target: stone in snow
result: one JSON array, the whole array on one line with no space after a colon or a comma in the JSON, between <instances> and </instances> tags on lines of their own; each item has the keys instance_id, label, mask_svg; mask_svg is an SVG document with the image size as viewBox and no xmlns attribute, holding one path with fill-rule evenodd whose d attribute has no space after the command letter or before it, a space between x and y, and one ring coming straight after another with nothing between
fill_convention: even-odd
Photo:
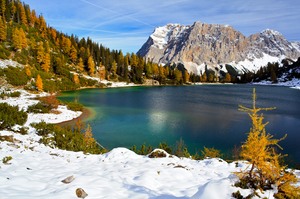
<instances>
[{"instance_id":1,"label":"stone in snow","mask_svg":"<svg viewBox=\"0 0 300 199\"><path fill-rule=\"evenodd\" d=\"M70 183L75 179L73 175L71 176L70 176L61 181L62 182L66 184L69 184Z\"/></svg>"},{"instance_id":2,"label":"stone in snow","mask_svg":"<svg viewBox=\"0 0 300 199\"><path fill-rule=\"evenodd\" d=\"M81 188L77 188L76 190L76 194L78 198L83 198L83 199L89 195Z\"/></svg>"}]
</instances>

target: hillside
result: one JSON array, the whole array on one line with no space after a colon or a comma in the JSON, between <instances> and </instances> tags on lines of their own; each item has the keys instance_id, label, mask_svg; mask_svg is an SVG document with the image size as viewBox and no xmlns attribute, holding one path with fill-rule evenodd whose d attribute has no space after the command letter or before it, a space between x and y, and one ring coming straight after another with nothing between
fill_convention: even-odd
<instances>
[{"instance_id":1,"label":"hillside","mask_svg":"<svg viewBox=\"0 0 300 199\"><path fill-rule=\"evenodd\" d=\"M7 81L15 86L22 86L26 89L31 90L37 90L35 83L37 76L40 75L43 83L43 90L47 92L54 92L66 90L73 90L82 87L106 87L107 85L86 77L88 76L102 80L106 80L116 82L123 82L139 84L143 84L146 79L155 77L161 81L170 80L169 83L173 84L174 77L172 68L166 69L156 63L146 63L143 58L133 53L124 53L120 50L112 50L100 44L93 41L89 38L79 38L74 35L67 35L55 29L48 25L43 16L38 14L27 5L18 0L3 1L0 11L0 59L5 62L10 60L18 62L20 67L12 69L0 70L0 76L5 76L9 73L15 73L20 74L21 79L17 82L10 81L9 77L6 77Z\"/></svg>"},{"instance_id":2,"label":"hillside","mask_svg":"<svg viewBox=\"0 0 300 199\"><path fill-rule=\"evenodd\" d=\"M237 73L242 73L255 72L262 67L266 67L269 61L271 63L276 62L280 63L285 58L296 60L300 57L299 44L296 42L293 43L286 40L283 35L276 31L268 29L256 34L251 35L247 37L232 27L227 25L208 24L196 22L192 25L188 25L170 24L156 28L145 43L137 53L149 60L163 64L181 63L191 73L202 75L208 69L214 71L218 75L219 71L227 72L224 66L227 64L231 65Z\"/></svg>"}]
</instances>

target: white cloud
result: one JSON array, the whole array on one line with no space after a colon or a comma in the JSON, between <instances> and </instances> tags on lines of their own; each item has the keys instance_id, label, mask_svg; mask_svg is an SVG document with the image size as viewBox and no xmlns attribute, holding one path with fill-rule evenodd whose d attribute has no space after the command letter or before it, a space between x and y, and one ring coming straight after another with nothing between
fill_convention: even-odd
<instances>
[{"instance_id":1,"label":"white cloud","mask_svg":"<svg viewBox=\"0 0 300 199\"><path fill-rule=\"evenodd\" d=\"M61 1L55 0L42 2L39 0L24 0L27 3L39 13L43 14L49 24L60 30L69 34L74 34L80 37L89 35L92 39L104 38L100 41L106 39L111 41L107 43L114 45L107 47L114 48L118 43L117 49L127 49L131 46L130 51L136 52L141 46L140 42L134 42L134 38L146 41L148 37L153 31L154 27L161 26L170 23L191 24L195 21L218 24L229 24L247 36L267 28L271 28L280 31L287 39L294 40L300 40L300 27L297 25L300 20L300 3L296 0L254 0L250 1L230 0L217 0L213 1L195 0L156 0L146 1L128 0L124 1L118 0L83 0L75 1L67 0ZM131 36L125 37L124 33Z\"/></svg>"}]
</instances>

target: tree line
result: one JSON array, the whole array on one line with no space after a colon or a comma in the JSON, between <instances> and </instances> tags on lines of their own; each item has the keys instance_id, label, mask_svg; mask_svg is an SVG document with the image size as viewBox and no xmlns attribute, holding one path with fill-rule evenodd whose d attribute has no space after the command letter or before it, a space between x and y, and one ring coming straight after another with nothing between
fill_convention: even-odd
<instances>
[{"instance_id":1,"label":"tree line","mask_svg":"<svg viewBox=\"0 0 300 199\"><path fill-rule=\"evenodd\" d=\"M49 80L53 79L53 75L58 76L63 76L64 85L69 85L67 89L71 89L76 88L76 83L79 86L85 86L85 84L81 85L81 79L69 71L79 74L85 74L87 75L115 81L124 81L136 83L143 83L145 78L155 79L162 84L181 84L190 81L190 76L184 68L179 71L177 67L163 66L152 62L134 53L128 53L124 54L121 50L112 50L100 44L95 42L90 38L79 38L73 34L69 36L48 25L42 15L37 15L35 11L30 9L29 5L25 4L18 0L1 0L0 17L0 59L12 59L22 64L26 67L26 74L36 79L39 74L44 83L51 84Z\"/></svg>"}]
</instances>

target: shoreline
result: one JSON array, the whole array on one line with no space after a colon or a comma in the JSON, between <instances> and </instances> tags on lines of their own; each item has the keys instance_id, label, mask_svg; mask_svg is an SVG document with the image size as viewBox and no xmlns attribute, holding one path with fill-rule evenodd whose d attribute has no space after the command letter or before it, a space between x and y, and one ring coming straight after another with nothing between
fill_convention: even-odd
<instances>
[{"instance_id":1,"label":"shoreline","mask_svg":"<svg viewBox=\"0 0 300 199\"><path fill-rule=\"evenodd\" d=\"M84 107L82 111L82 114L78 117L71 120L66 121L58 123L56 124L62 127L71 126L75 125L77 121L81 120L81 122L84 122L94 117L95 117L96 112L95 114L95 112L92 108Z\"/></svg>"}]
</instances>

